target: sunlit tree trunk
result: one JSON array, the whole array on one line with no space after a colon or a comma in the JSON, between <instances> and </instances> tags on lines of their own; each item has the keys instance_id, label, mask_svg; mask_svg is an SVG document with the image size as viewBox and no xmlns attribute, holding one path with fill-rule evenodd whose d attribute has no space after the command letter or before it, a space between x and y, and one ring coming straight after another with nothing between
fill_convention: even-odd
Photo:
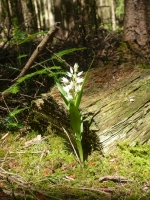
<instances>
[{"instance_id":1,"label":"sunlit tree trunk","mask_svg":"<svg viewBox=\"0 0 150 200\"><path fill-rule=\"evenodd\" d=\"M115 13L115 9L114 0L112 0L110 1L111 5L111 11L112 25L112 30L114 30L115 32L116 28L116 24Z\"/></svg>"},{"instance_id":2,"label":"sunlit tree trunk","mask_svg":"<svg viewBox=\"0 0 150 200\"><path fill-rule=\"evenodd\" d=\"M53 4L52 6L52 1L46 0L44 0L44 4L45 8L44 6L45 14L45 24L47 28L48 26L48 28L54 24L54 17L52 13L52 8Z\"/></svg>"},{"instance_id":3,"label":"sunlit tree trunk","mask_svg":"<svg viewBox=\"0 0 150 200\"><path fill-rule=\"evenodd\" d=\"M148 27L148 14L147 12L148 0L125 0L125 7L124 26L124 39L125 41L134 42L140 46L142 46L146 45L149 40Z\"/></svg>"}]
</instances>

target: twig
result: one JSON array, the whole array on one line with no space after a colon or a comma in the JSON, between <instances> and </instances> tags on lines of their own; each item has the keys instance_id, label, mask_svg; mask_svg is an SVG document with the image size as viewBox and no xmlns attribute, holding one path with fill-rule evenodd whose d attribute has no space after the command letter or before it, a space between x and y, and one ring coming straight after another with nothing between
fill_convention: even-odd
<instances>
[{"instance_id":1,"label":"twig","mask_svg":"<svg viewBox=\"0 0 150 200\"><path fill-rule=\"evenodd\" d=\"M105 177L101 177L99 180L99 182L109 181L118 182L127 182L132 180L129 180L126 178L122 176L103 176Z\"/></svg>"},{"instance_id":2,"label":"twig","mask_svg":"<svg viewBox=\"0 0 150 200\"><path fill-rule=\"evenodd\" d=\"M110 193L107 192L110 192L115 191L113 190L105 191L104 192L105 188L96 189L92 188L88 188L84 187L77 188L69 186L70 187L66 187L72 189L85 190L97 192L102 193L106 195L110 198L111 198L111 197Z\"/></svg>"},{"instance_id":3,"label":"twig","mask_svg":"<svg viewBox=\"0 0 150 200\"><path fill-rule=\"evenodd\" d=\"M62 127L69 140L70 143L77 158L77 159L81 166L82 166L82 163L81 163L78 155L74 147L73 143L72 143L68 133L67 132L64 127Z\"/></svg>"},{"instance_id":4,"label":"twig","mask_svg":"<svg viewBox=\"0 0 150 200\"><path fill-rule=\"evenodd\" d=\"M71 68L73 67L70 65L63 59L55 53L50 50L47 48L46 48L49 52L53 54L55 57L59 59L64 63Z\"/></svg>"},{"instance_id":5,"label":"twig","mask_svg":"<svg viewBox=\"0 0 150 200\"><path fill-rule=\"evenodd\" d=\"M9 152L9 154L26 154L26 152L21 151L23 152L19 151L21 152L10 151L12 152ZM34 154L39 154L43 153L43 151L38 151L36 152L29 152L27 153ZM44 153L48 153L46 152L44 150Z\"/></svg>"},{"instance_id":6,"label":"twig","mask_svg":"<svg viewBox=\"0 0 150 200\"><path fill-rule=\"evenodd\" d=\"M3 95L2 98L7 109L10 114L11 112L8 106L7 105L6 101L5 100ZM18 121L16 117L14 116L13 116L17 123L18 123Z\"/></svg>"},{"instance_id":7,"label":"twig","mask_svg":"<svg viewBox=\"0 0 150 200\"><path fill-rule=\"evenodd\" d=\"M14 84L10 87L15 86L17 80L23 76L25 75L25 74L32 65L40 53L45 49L48 42L53 39L56 33L59 29L60 25L60 22L58 22L52 27L54 28L50 29L46 35L40 43L32 54L28 61L21 71L17 78L16 78L12 81L13 83ZM0 102L2 102L4 96L5 97L6 97L10 95L11 93L12 92L8 91L4 93L3 93L1 98L0 96Z\"/></svg>"},{"instance_id":8,"label":"twig","mask_svg":"<svg viewBox=\"0 0 150 200\"><path fill-rule=\"evenodd\" d=\"M29 141L28 142L25 146L20 149L23 149L28 148L30 146L37 143L47 139L49 136L47 136L45 137L40 139L36 138L33 139Z\"/></svg>"},{"instance_id":9,"label":"twig","mask_svg":"<svg viewBox=\"0 0 150 200\"><path fill-rule=\"evenodd\" d=\"M4 163L8 154L8 151L5 155L5 156L2 163L1 164L1 168L3 168Z\"/></svg>"},{"instance_id":10,"label":"twig","mask_svg":"<svg viewBox=\"0 0 150 200\"><path fill-rule=\"evenodd\" d=\"M27 71L31 66L40 53L44 50L47 44L50 40L52 40L56 33L59 29L60 25L60 22L58 22L52 27L54 28L50 29L46 35L37 47L24 67L18 76L13 82L19 79L20 77L24 76Z\"/></svg>"}]
</instances>

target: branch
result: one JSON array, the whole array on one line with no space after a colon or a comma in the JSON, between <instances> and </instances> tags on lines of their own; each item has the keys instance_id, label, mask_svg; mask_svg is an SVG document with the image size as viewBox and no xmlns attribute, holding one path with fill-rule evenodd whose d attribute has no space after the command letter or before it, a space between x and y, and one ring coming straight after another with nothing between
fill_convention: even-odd
<instances>
[{"instance_id":1,"label":"branch","mask_svg":"<svg viewBox=\"0 0 150 200\"><path fill-rule=\"evenodd\" d=\"M40 43L32 54L28 61L20 73L17 78L16 78L11 82L15 83L11 86L13 86L19 78L25 75L28 70L32 65L41 52L46 48L47 43L53 39L57 31L59 30L60 26L60 22L58 22L52 27L54 28L50 29L46 35ZM3 94L2 95L0 98L0 102L4 101L4 97L6 97L10 95L12 93L8 91L9 92L7 92Z\"/></svg>"},{"instance_id":2,"label":"branch","mask_svg":"<svg viewBox=\"0 0 150 200\"><path fill-rule=\"evenodd\" d=\"M31 66L38 56L46 47L47 43L53 39L56 33L59 29L60 25L60 22L58 22L52 27L54 28L50 29L46 35L37 47L24 67L18 76L13 82L17 80L21 77L24 76L27 71Z\"/></svg>"}]
</instances>

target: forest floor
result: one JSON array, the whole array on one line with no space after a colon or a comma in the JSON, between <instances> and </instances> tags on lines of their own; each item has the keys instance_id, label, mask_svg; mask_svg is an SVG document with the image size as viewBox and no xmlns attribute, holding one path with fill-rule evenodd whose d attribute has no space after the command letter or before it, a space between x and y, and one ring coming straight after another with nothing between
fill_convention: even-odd
<instances>
[{"instance_id":1,"label":"forest floor","mask_svg":"<svg viewBox=\"0 0 150 200\"><path fill-rule=\"evenodd\" d=\"M94 151L88 157L82 168L77 161L73 153L66 147L64 139L63 139L54 133L50 135L48 131L43 137L36 132L31 130L25 134L21 134L20 132L10 132L2 134L0 142L0 188L4 189L0 191L0 199L4 200L13 199L18 199L52 200L73 200L77 199L82 200L103 200L107 199L116 200L135 200L139 199L144 200L150 200L150 144L140 145L137 140L136 146L131 146L127 143L122 143L118 144L117 150L104 157L100 151ZM98 72L94 75L95 79L91 79L91 83L86 85L87 89L92 85L93 93L95 89L94 83L98 88L101 84L105 85L104 92L110 91L113 89L113 85L129 76L139 69L125 66L120 68L121 69L115 67L110 69L104 67L100 75Z\"/></svg>"},{"instance_id":2,"label":"forest floor","mask_svg":"<svg viewBox=\"0 0 150 200\"><path fill-rule=\"evenodd\" d=\"M133 148L128 144L118 144L118 150L108 156L104 156L98 151L93 152L84 163L84 169L80 166L73 154L69 152L64 143L63 139L55 135L51 135L40 138L35 132L30 132L25 136L21 136L17 133L8 135L4 140L1 140L0 157L1 161L0 172L0 186L9 197L7 196L0 199L35 199L42 200L55 199L59 200L64 199L70 200L81 199L91 200L114 199L126 200L133 199L141 199L146 200L150 199L150 144L144 145L140 145L137 143Z\"/></svg>"}]
</instances>

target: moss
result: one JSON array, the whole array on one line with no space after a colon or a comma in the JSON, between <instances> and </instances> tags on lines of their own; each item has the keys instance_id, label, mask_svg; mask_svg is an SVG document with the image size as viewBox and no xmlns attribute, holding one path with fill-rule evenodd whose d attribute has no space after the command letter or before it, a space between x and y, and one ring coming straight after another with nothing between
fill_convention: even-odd
<instances>
[{"instance_id":1,"label":"moss","mask_svg":"<svg viewBox=\"0 0 150 200\"><path fill-rule=\"evenodd\" d=\"M107 195L101 193L101 188L113 189L112 199L130 199L143 198L148 199L149 195L149 190L143 191L143 188L147 183L150 176L150 144L142 145L138 142L133 146L127 143L118 144L118 149L115 153L111 154L107 157L102 156L99 151L95 151L87 157L84 168L81 168L72 152L67 149L64 141L61 137L51 134L47 139L34 144L24 149L22 149L24 142L32 139L36 137L37 133L32 132L25 137L14 142L13 137L5 143L1 144L1 159L3 163L3 168L11 174L15 177L11 182L6 184L5 187L12 187L16 190L23 190L27 194L25 199L32 199L32 195L28 195L31 191L35 196L43 191L44 199L53 199L57 198L74 200L75 199L87 199L91 200L96 199L108 199ZM106 176L115 176L113 175L124 176L128 181L120 184L111 180L100 183L99 178ZM26 182L30 186L29 191L26 186ZM6 154L8 147L11 153ZM23 188L22 182L25 184ZM18 180L16 185L15 180ZM21 181L19 186L19 180Z\"/></svg>"}]
</instances>

